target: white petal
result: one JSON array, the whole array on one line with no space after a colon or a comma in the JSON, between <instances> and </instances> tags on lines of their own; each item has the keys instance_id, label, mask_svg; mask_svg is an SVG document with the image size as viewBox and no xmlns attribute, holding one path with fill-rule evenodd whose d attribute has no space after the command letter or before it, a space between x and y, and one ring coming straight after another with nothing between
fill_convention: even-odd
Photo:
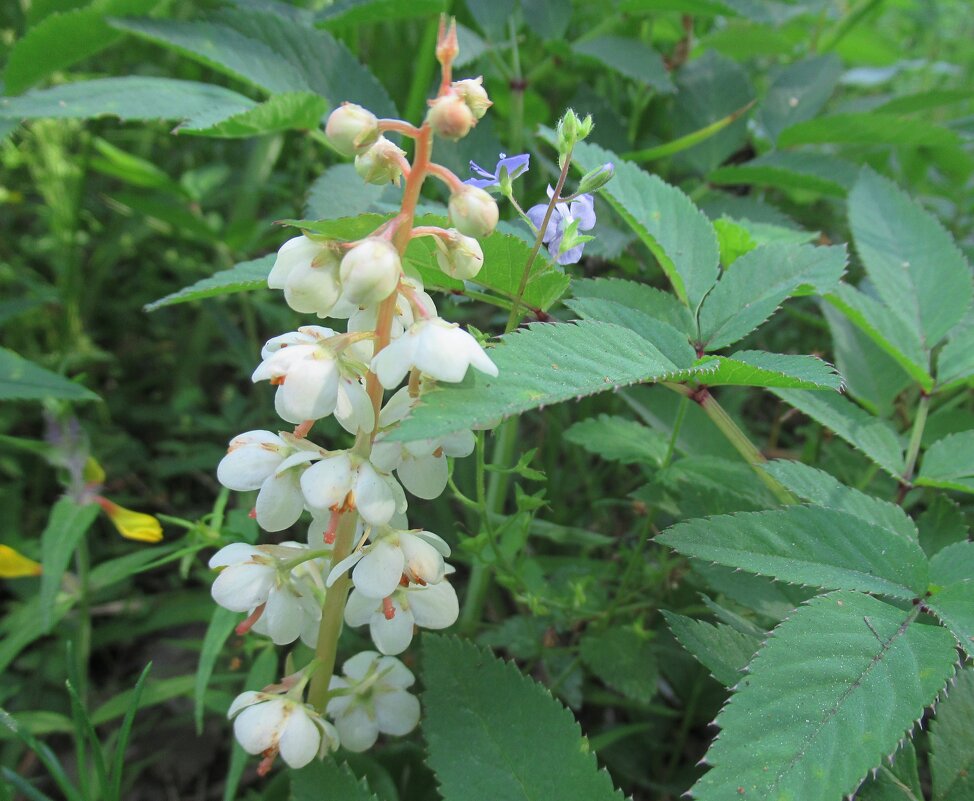
<instances>
[{"instance_id":1,"label":"white petal","mask_svg":"<svg viewBox=\"0 0 974 801\"><path fill-rule=\"evenodd\" d=\"M421 583L435 584L443 579L444 573L444 564L443 557L435 547L419 537L403 531L400 535L400 547L404 560L403 572L412 580Z\"/></svg>"},{"instance_id":2,"label":"white petal","mask_svg":"<svg viewBox=\"0 0 974 801\"><path fill-rule=\"evenodd\" d=\"M414 619L411 613L402 609L400 605L394 601L395 614L391 619L387 619L382 611L372 614L370 622L370 632L373 642L382 654L393 655L401 653L407 649L413 638Z\"/></svg>"},{"instance_id":3,"label":"white petal","mask_svg":"<svg viewBox=\"0 0 974 801\"><path fill-rule=\"evenodd\" d=\"M404 691L396 691L375 696L375 704L377 721L380 731L387 734L399 736L407 734L415 728L419 721L420 715L420 705L418 699L413 695Z\"/></svg>"},{"instance_id":4,"label":"white petal","mask_svg":"<svg viewBox=\"0 0 974 801\"><path fill-rule=\"evenodd\" d=\"M460 458L468 456L474 451L476 444L476 437L471 430L462 430L447 435L439 439L439 445L447 456Z\"/></svg>"},{"instance_id":5,"label":"white petal","mask_svg":"<svg viewBox=\"0 0 974 801\"><path fill-rule=\"evenodd\" d=\"M404 560L403 553L399 547L384 538L370 546L368 551L355 567L352 574L352 580L356 588L364 595L378 600L390 596L399 584L403 573Z\"/></svg>"},{"instance_id":6,"label":"white petal","mask_svg":"<svg viewBox=\"0 0 974 801\"><path fill-rule=\"evenodd\" d=\"M378 739L379 727L377 723L362 706L356 705L335 720L335 725L342 744L348 751L361 752L368 750Z\"/></svg>"},{"instance_id":7,"label":"white petal","mask_svg":"<svg viewBox=\"0 0 974 801\"><path fill-rule=\"evenodd\" d=\"M401 383L413 365L413 355L415 348L415 338L411 332L407 332L403 336L389 344L372 359L371 368L376 374L382 386L386 389L393 389Z\"/></svg>"},{"instance_id":8,"label":"white petal","mask_svg":"<svg viewBox=\"0 0 974 801\"><path fill-rule=\"evenodd\" d=\"M321 245L302 235L293 238L284 243L279 250L274 264L267 280L270 288L282 289L289 274L295 267L303 264L308 265L322 250Z\"/></svg>"},{"instance_id":9,"label":"white petal","mask_svg":"<svg viewBox=\"0 0 974 801\"><path fill-rule=\"evenodd\" d=\"M493 377L497 377L499 372L497 367L480 345L474 342L475 348L469 355L469 362L472 367L485 374Z\"/></svg>"},{"instance_id":10,"label":"white petal","mask_svg":"<svg viewBox=\"0 0 974 801\"><path fill-rule=\"evenodd\" d=\"M449 557L451 553L451 549L447 542L438 535L432 532L424 530L417 530L410 533L418 537L434 547L442 556Z\"/></svg>"},{"instance_id":11,"label":"white petal","mask_svg":"<svg viewBox=\"0 0 974 801\"><path fill-rule=\"evenodd\" d=\"M335 417L346 431L354 435L362 431L370 431L374 428L375 416L372 401L361 382L356 379L344 379L340 382L335 411Z\"/></svg>"},{"instance_id":12,"label":"white petal","mask_svg":"<svg viewBox=\"0 0 974 801\"><path fill-rule=\"evenodd\" d=\"M247 707L234 719L234 732L237 739L246 752L254 755L259 754L275 745L279 738L281 729L286 719L286 702L281 699L273 699Z\"/></svg>"},{"instance_id":13,"label":"white petal","mask_svg":"<svg viewBox=\"0 0 974 801\"><path fill-rule=\"evenodd\" d=\"M212 597L217 604L229 610L237 612L247 612L266 602L275 581L275 570L271 567L244 563L224 568L214 582L211 588Z\"/></svg>"},{"instance_id":14,"label":"white petal","mask_svg":"<svg viewBox=\"0 0 974 801\"><path fill-rule=\"evenodd\" d=\"M355 505L364 520L373 525L384 525L389 521L397 509L396 499L386 479L378 473L369 462L363 462L359 467L353 490Z\"/></svg>"},{"instance_id":15,"label":"white petal","mask_svg":"<svg viewBox=\"0 0 974 801\"><path fill-rule=\"evenodd\" d=\"M326 581L326 587L330 588L339 577L362 559L365 554L364 550L357 550L341 561L331 569Z\"/></svg>"},{"instance_id":16,"label":"white petal","mask_svg":"<svg viewBox=\"0 0 974 801\"><path fill-rule=\"evenodd\" d=\"M278 645L285 645L294 642L300 634L304 622L304 618L297 598L286 588L282 588L271 593L267 601L264 613L261 620L273 642Z\"/></svg>"},{"instance_id":17,"label":"white petal","mask_svg":"<svg viewBox=\"0 0 974 801\"><path fill-rule=\"evenodd\" d=\"M335 408L338 386L338 377L337 364L333 358L302 359L288 371L285 382L278 387L275 405L278 412L285 420L296 424L309 419L316 420L331 414Z\"/></svg>"},{"instance_id":18,"label":"white petal","mask_svg":"<svg viewBox=\"0 0 974 801\"><path fill-rule=\"evenodd\" d=\"M355 695L342 695L331 697L326 706L326 713L334 719L344 713L355 700ZM333 675L330 680L329 685L329 692L333 692L337 689L346 689L350 686L348 681L338 676Z\"/></svg>"},{"instance_id":19,"label":"white petal","mask_svg":"<svg viewBox=\"0 0 974 801\"><path fill-rule=\"evenodd\" d=\"M295 706L289 718L279 741L280 754L285 763L292 768L298 769L310 763L318 754L321 742L321 732L319 728L312 720L304 708Z\"/></svg>"},{"instance_id":20,"label":"white petal","mask_svg":"<svg viewBox=\"0 0 974 801\"><path fill-rule=\"evenodd\" d=\"M274 472L280 473L299 465L303 465L323 457L320 452L309 450L301 450L285 458Z\"/></svg>"},{"instance_id":21,"label":"white petal","mask_svg":"<svg viewBox=\"0 0 974 801\"><path fill-rule=\"evenodd\" d=\"M317 462L309 468L301 475L300 484L307 505L319 513L324 513L331 507L340 504L351 489L353 476L351 459L345 451Z\"/></svg>"},{"instance_id":22,"label":"white petal","mask_svg":"<svg viewBox=\"0 0 974 801\"><path fill-rule=\"evenodd\" d=\"M248 562L256 556L263 556L262 552L254 546L247 543L239 542L227 545L222 548L211 557L208 563L209 568L224 567L240 563Z\"/></svg>"},{"instance_id":23,"label":"white petal","mask_svg":"<svg viewBox=\"0 0 974 801\"><path fill-rule=\"evenodd\" d=\"M364 595L358 589L353 589L346 602L344 613L344 620L349 626L357 627L368 623L376 609L381 607L381 601Z\"/></svg>"},{"instance_id":24,"label":"white petal","mask_svg":"<svg viewBox=\"0 0 974 801\"><path fill-rule=\"evenodd\" d=\"M408 387L402 387L387 400L380 412L379 419L380 427L387 427L404 419L411 409L414 401L414 399L410 396Z\"/></svg>"},{"instance_id":25,"label":"white petal","mask_svg":"<svg viewBox=\"0 0 974 801\"><path fill-rule=\"evenodd\" d=\"M459 614L458 600L455 590L448 581L444 580L436 584L432 584L422 589L410 590L408 594L408 602L416 623L421 627L434 630L447 628L455 623Z\"/></svg>"},{"instance_id":26,"label":"white petal","mask_svg":"<svg viewBox=\"0 0 974 801\"><path fill-rule=\"evenodd\" d=\"M316 313L322 316L326 316L338 299L341 289L334 265L311 266L310 264L303 264L295 267L288 276L284 291L285 301L294 311L307 314Z\"/></svg>"},{"instance_id":27,"label":"white petal","mask_svg":"<svg viewBox=\"0 0 974 801\"><path fill-rule=\"evenodd\" d=\"M231 449L220 462L217 469L217 476L220 483L234 491L252 491L258 489L266 478L274 472L285 456L287 449L284 443L275 435L271 435L277 442L251 442L234 446L246 434L231 442ZM253 432L251 433L270 434L270 432Z\"/></svg>"},{"instance_id":28,"label":"white petal","mask_svg":"<svg viewBox=\"0 0 974 801\"><path fill-rule=\"evenodd\" d=\"M246 691L236 697L228 710L227 715L228 719L232 719L235 715L243 709L256 703L266 700L267 696L261 692L253 691Z\"/></svg>"},{"instance_id":29,"label":"white petal","mask_svg":"<svg viewBox=\"0 0 974 801\"><path fill-rule=\"evenodd\" d=\"M255 505L257 522L265 530L269 532L281 531L291 526L299 519L304 508L304 497L302 493L298 475L294 470L269 477L262 486Z\"/></svg>"},{"instance_id":30,"label":"white petal","mask_svg":"<svg viewBox=\"0 0 974 801\"><path fill-rule=\"evenodd\" d=\"M397 689L404 689L412 685L415 681L415 677L411 671L399 660L390 656L382 656L377 661L377 670L384 675L380 685L387 687L391 687Z\"/></svg>"},{"instance_id":31,"label":"white petal","mask_svg":"<svg viewBox=\"0 0 974 801\"><path fill-rule=\"evenodd\" d=\"M466 338L473 339L468 333L453 325L447 324L438 317L420 324L415 328L420 328L414 358L414 364L419 370L437 380L449 382L458 382L462 380L466 372L469 361Z\"/></svg>"},{"instance_id":32,"label":"white petal","mask_svg":"<svg viewBox=\"0 0 974 801\"><path fill-rule=\"evenodd\" d=\"M372 665L380 656L377 652L366 650L359 653L345 661L342 666L342 672L352 680L360 680L365 677Z\"/></svg>"},{"instance_id":33,"label":"white petal","mask_svg":"<svg viewBox=\"0 0 974 801\"><path fill-rule=\"evenodd\" d=\"M448 465L445 457L427 456L429 457L407 459L398 467L397 474L404 487L415 496L423 499L430 500L437 498L446 488L448 481Z\"/></svg>"},{"instance_id":34,"label":"white petal","mask_svg":"<svg viewBox=\"0 0 974 801\"><path fill-rule=\"evenodd\" d=\"M391 472L399 466L403 457L403 443L394 441L388 442L376 438L369 458L373 465L378 469L387 473Z\"/></svg>"}]
</instances>

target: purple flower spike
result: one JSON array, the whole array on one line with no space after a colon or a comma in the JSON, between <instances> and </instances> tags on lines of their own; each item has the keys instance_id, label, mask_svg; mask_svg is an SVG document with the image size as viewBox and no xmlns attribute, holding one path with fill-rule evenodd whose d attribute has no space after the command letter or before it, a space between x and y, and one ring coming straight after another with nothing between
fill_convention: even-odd
<instances>
[{"instance_id":1,"label":"purple flower spike","mask_svg":"<svg viewBox=\"0 0 974 801\"><path fill-rule=\"evenodd\" d=\"M528 170L530 155L524 154L508 157L504 154L500 154L500 158L493 173L489 172L474 162L470 162L471 172L482 177L468 179L464 183L484 190L494 187L502 187L505 181L509 184L514 179L518 177Z\"/></svg>"},{"instance_id":2,"label":"purple flower spike","mask_svg":"<svg viewBox=\"0 0 974 801\"><path fill-rule=\"evenodd\" d=\"M596 220L593 195L584 193L570 203L557 203L542 237L543 244L547 245L550 255L558 264L565 265L578 262L582 255L587 238L561 252L562 241L570 226L577 221L576 232L590 230L595 226ZM529 209L526 214L536 228L540 229L548 204L537 204ZM550 199L554 193L550 184L547 191Z\"/></svg>"}]
</instances>

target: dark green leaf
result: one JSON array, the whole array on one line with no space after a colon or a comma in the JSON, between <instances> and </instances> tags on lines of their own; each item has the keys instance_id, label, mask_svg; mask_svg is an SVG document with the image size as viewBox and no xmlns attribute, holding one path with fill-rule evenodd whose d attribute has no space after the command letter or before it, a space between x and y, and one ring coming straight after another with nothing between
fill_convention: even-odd
<instances>
[{"instance_id":1,"label":"dark green leaf","mask_svg":"<svg viewBox=\"0 0 974 801\"><path fill-rule=\"evenodd\" d=\"M564 439L604 459L620 462L624 464L641 464L660 465L665 457L668 442L661 434L635 421L621 417L602 414L595 418L591 418L575 423L564 434Z\"/></svg>"},{"instance_id":2,"label":"dark green leaf","mask_svg":"<svg viewBox=\"0 0 974 801\"><path fill-rule=\"evenodd\" d=\"M308 218L317 220L342 218L364 213L380 211L380 203L384 198L393 196L391 188L366 183L359 177L352 164L338 164L327 168L314 182L310 188L305 213Z\"/></svg>"},{"instance_id":3,"label":"dark green leaf","mask_svg":"<svg viewBox=\"0 0 974 801\"><path fill-rule=\"evenodd\" d=\"M969 530L963 511L957 503L943 494L936 494L928 506L917 519L917 527L919 531L919 541L926 554L931 557L947 546L968 540Z\"/></svg>"},{"instance_id":4,"label":"dark green leaf","mask_svg":"<svg viewBox=\"0 0 974 801\"><path fill-rule=\"evenodd\" d=\"M206 690L218 658L223 647L240 618L239 614L216 605L202 642L195 680L194 695L194 717L197 734L202 734L203 728L204 702Z\"/></svg>"},{"instance_id":5,"label":"dark green leaf","mask_svg":"<svg viewBox=\"0 0 974 801\"><path fill-rule=\"evenodd\" d=\"M27 400L62 399L76 401L100 400L99 396L92 392L82 385L41 367L4 348L0 348L0 400Z\"/></svg>"},{"instance_id":6,"label":"dark green leaf","mask_svg":"<svg viewBox=\"0 0 974 801\"><path fill-rule=\"evenodd\" d=\"M652 87L659 92L669 93L675 90L661 56L651 47L638 39L612 35L603 35L577 42L572 46L575 53L593 58L623 76Z\"/></svg>"},{"instance_id":7,"label":"dark green leaf","mask_svg":"<svg viewBox=\"0 0 974 801\"><path fill-rule=\"evenodd\" d=\"M708 181L718 184L741 185L755 185L788 190L801 190L843 197L854 185L858 172L857 166L852 163L833 156L807 152L772 151L742 164L722 166L708 175Z\"/></svg>"},{"instance_id":8,"label":"dark green leaf","mask_svg":"<svg viewBox=\"0 0 974 801\"><path fill-rule=\"evenodd\" d=\"M974 728L970 725L974 717L974 668L968 668L958 673L953 687L949 688L947 698L938 705L935 717L930 727L930 741L931 751L930 764L933 782L933 801L974 801Z\"/></svg>"},{"instance_id":9,"label":"dark green leaf","mask_svg":"<svg viewBox=\"0 0 974 801\"><path fill-rule=\"evenodd\" d=\"M930 559L931 596L925 599L927 606L937 615L958 641L960 646L970 658L974 658L974 542L962 542L945 547Z\"/></svg>"},{"instance_id":10,"label":"dark green leaf","mask_svg":"<svg viewBox=\"0 0 974 801\"><path fill-rule=\"evenodd\" d=\"M648 316L662 321L692 337L695 331L695 323L688 309L673 294L660 290L645 283L615 278L575 279L571 286L573 297L578 298L607 300L633 308Z\"/></svg>"},{"instance_id":11,"label":"dark green leaf","mask_svg":"<svg viewBox=\"0 0 974 801\"><path fill-rule=\"evenodd\" d=\"M637 702L648 703L655 694L658 672L656 657L647 635L625 627L618 627L603 631L587 632L581 640L580 653L583 663L605 684Z\"/></svg>"},{"instance_id":12,"label":"dark green leaf","mask_svg":"<svg viewBox=\"0 0 974 801\"><path fill-rule=\"evenodd\" d=\"M330 105L324 98L310 92L296 92L274 95L260 105L212 125L197 126L190 123L179 128L182 133L219 138L240 138L258 136L290 130L315 130L321 125Z\"/></svg>"},{"instance_id":13,"label":"dark green leaf","mask_svg":"<svg viewBox=\"0 0 974 801\"><path fill-rule=\"evenodd\" d=\"M694 619L663 610L662 614L677 640L710 671L714 678L726 687L734 687L742 677L742 672L762 644L758 637L742 633L725 624L714 624Z\"/></svg>"},{"instance_id":14,"label":"dark green leaf","mask_svg":"<svg viewBox=\"0 0 974 801\"><path fill-rule=\"evenodd\" d=\"M240 263L229 269L218 272L178 291L146 305L143 310L150 312L166 306L217 296L266 288L267 277L276 257L273 253L254 260Z\"/></svg>"},{"instance_id":15,"label":"dark green leaf","mask_svg":"<svg viewBox=\"0 0 974 801\"><path fill-rule=\"evenodd\" d=\"M376 796L371 793L365 780L357 779L347 764L338 765L333 759L328 758L323 761L314 761L302 769L291 772L290 801L376 801Z\"/></svg>"},{"instance_id":16,"label":"dark green leaf","mask_svg":"<svg viewBox=\"0 0 974 801\"><path fill-rule=\"evenodd\" d=\"M62 497L53 506L47 525L41 536L42 554L42 574L40 596L40 625L44 631L49 631L56 621L54 609L57 595L60 590L64 573L79 543L98 515L99 507L94 504L80 505L68 497Z\"/></svg>"},{"instance_id":17,"label":"dark green leaf","mask_svg":"<svg viewBox=\"0 0 974 801\"><path fill-rule=\"evenodd\" d=\"M842 61L834 55L830 54L794 62L780 72L771 85L761 107L760 119L774 142L783 130L797 123L812 119L822 109L834 90L843 70Z\"/></svg>"},{"instance_id":18,"label":"dark green leaf","mask_svg":"<svg viewBox=\"0 0 974 801\"><path fill-rule=\"evenodd\" d=\"M923 458L921 469L915 481L917 485L940 487L974 494L974 430L949 435L934 443L926 452Z\"/></svg>"},{"instance_id":19,"label":"dark green leaf","mask_svg":"<svg viewBox=\"0 0 974 801\"><path fill-rule=\"evenodd\" d=\"M807 144L832 143L880 146L885 145L916 147L947 147L960 145L957 134L950 130L933 125L928 121L905 118L889 114L872 112L859 114L851 113L821 117L790 126L779 135L778 146L785 147Z\"/></svg>"}]
</instances>

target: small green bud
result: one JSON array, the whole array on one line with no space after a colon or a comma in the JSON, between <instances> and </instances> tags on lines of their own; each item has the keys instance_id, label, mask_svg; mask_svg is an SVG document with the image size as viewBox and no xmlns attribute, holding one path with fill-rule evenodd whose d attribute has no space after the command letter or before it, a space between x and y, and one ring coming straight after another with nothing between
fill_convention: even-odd
<instances>
[{"instance_id":1,"label":"small green bud","mask_svg":"<svg viewBox=\"0 0 974 801\"><path fill-rule=\"evenodd\" d=\"M356 156L354 164L357 173L367 183L378 185L384 185L391 182L398 185L402 172L400 158L405 156L405 151L398 147L384 136L380 136L376 142L364 152Z\"/></svg>"},{"instance_id":2,"label":"small green bud","mask_svg":"<svg viewBox=\"0 0 974 801\"><path fill-rule=\"evenodd\" d=\"M586 115L585 119L580 119L572 109L568 109L558 123L556 127L556 145L561 159L566 157L578 142L584 140L591 132L594 125L591 115Z\"/></svg>"},{"instance_id":3,"label":"small green bud","mask_svg":"<svg viewBox=\"0 0 974 801\"><path fill-rule=\"evenodd\" d=\"M614 166L610 161L593 170L585 174L580 181L576 193L581 194L591 193L596 191L606 185L614 176Z\"/></svg>"},{"instance_id":4,"label":"small green bud","mask_svg":"<svg viewBox=\"0 0 974 801\"><path fill-rule=\"evenodd\" d=\"M462 235L455 229L448 229L446 237L434 236L434 242L437 249L436 256L437 263L442 271L451 277L461 280L470 279L477 275L483 265L484 259L482 248L477 240L471 237Z\"/></svg>"},{"instance_id":5,"label":"small green bud","mask_svg":"<svg viewBox=\"0 0 974 801\"><path fill-rule=\"evenodd\" d=\"M499 220L499 211L496 201L484 190L464 184L459 190L451 195L448 206L450 223L463 235L478 238L486 236L493 232Z\"/></svg>"}]
</instances>

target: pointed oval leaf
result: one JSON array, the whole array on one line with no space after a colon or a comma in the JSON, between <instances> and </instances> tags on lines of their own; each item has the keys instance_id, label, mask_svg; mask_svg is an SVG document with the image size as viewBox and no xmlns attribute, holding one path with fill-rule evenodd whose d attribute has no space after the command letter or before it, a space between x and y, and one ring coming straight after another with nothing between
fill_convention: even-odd
<instances>
[{"instance_id":1,"label":"pointed oval leaf","mask_svg":"<svg viewBox=\"0 0 974 801\"><path fill-rule=\"evenodd\" d=\"M273 253L260 258L240 263L227 270L220 271L189 286L146 305L143 310L151 312L166 306L217 296L266 288L268 275L276 258Z\"/></svg>"},{"instance_id":2,"label":"pointed oval leaf","mask_svg":"<svg viewBox=\"0 0 974 801\"><path fill-rule=\"evenodd\" d=\"M937 553L930 561L931 595L924 600L927 605L949 629L968 656L974 659L974 542L961 542L946 547Z\"/></svg>"},{"instance_id":3,"label":"pointed oval leaf","mask_svg":"<svg viewBox=\"0 0 974 801\"><path fill-rule=\"evenodd\" d=\"M915 481L916 484L950 489L974 494L974 429L949 435L934 443L925 453L920 472Z\"/></svg>"},{"instance_id":4,"label":"pointed oval leaf","mask_svg":"<svg viewBox=\"0 0 974 801\"><path fill-rule=\"evenodd\" d=\"M99 396L82 385L33 363L10 350L0 347L0 401L11 400L29 400L60 399L76 401L100 400Z\"/></svg>"},{"instance_id":5,"label":"pointed oval leaf","mask_svg":"<svg viewBox=\"0 0 974 801\"><path fill-rule=\"evenodd\" d=\"M974 717L974 667L959 672L954 686L950 688L946 699L938 705L935 717L930 726L930 742L931 750L930 763L933 787L933 801L974 801L974 728L970 725Z\"/></svg>"}]
</instances>

